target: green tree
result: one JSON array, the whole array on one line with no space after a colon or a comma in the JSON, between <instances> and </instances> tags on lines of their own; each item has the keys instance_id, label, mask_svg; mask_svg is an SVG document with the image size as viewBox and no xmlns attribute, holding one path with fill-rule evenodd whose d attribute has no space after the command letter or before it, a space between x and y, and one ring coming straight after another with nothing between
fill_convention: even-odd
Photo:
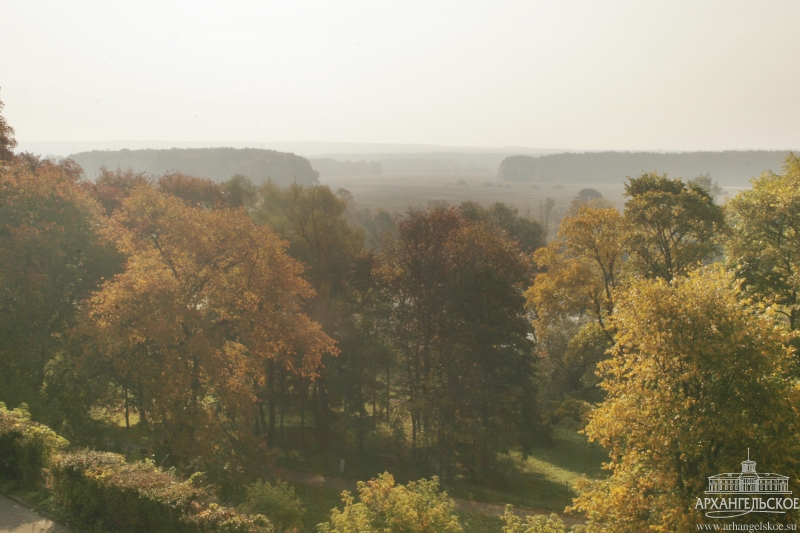
<instances>
[{"instance_id":1,"label":"green tree","mask_svg":"<svg viewBox=\"0 0 800 533\"><path fill-rule=\"evenodd\" d=\"M439 491L438 479L413 481L405 485L396 485L393 477L387 472L375 479L358 483L359 503L355 503L355 498L347 491L343 491L342 500L345 505L343 510L332 509L331 521L317 525L318 533L462 533L463 529L458 520L453 503L444 492Z\"/></svg>"},{"instance_id":2,"label":"green tree","mask_svg":"<svg viewBox=\"0 0 800 533\"><path fill-rule=\"evenodd\" d=\"M648 173L635 178L630 178L625 186L625 194L628 199L625 205L625 217L631 225L632 235L629 246L632 263L638 271L649 277L660 277L669 281L676 276L684 275L697 264L711 260L720 250L720 236L725 228L723 212L720 206L716 205L708 191L694 183L685 184L681 179L671 179L657 173Z\"/></svg>"},{"instance_id":3,"label":"green tree","mask_svg":"<svg viewBox=\"0 0 800 533\"><path fill-rule=\"evenodd\" d=\"M366 370L371 367L363 358L368 354L358 349L363 332L356 323L358 318L352 306L356 304L350 285L358 258L363 254L363 232L348 225L345 217L346 201L334 194L328 186L316 185L303 186L295 184L283 189L268 181L259 191L259 201L251 215L257 222L268 225L289 242L287 253L307 266L302 275L316 292L315 296L307 300L305 309L309 316L319 323L324 331L337 341L342 350L341 357L325 359L323 369L313 382L303 381L294 384L300 405L301 417L301 431L304 436L305 410L310 388L313 401L309 402L314 419L317 442L322 447L334 441L333 410L337 403L342 406L340 434L342 446L346 448L348 427L351 414L347 407L355 404L357 416L362 414L364 402L359 403ZM278 400L277 395L284 396L285 390L273 380L267 383L263 396L268 408L270 434L274 433L276 421L276 405L286 403Z\"/></svg>"},{"instance_id":4,"label":"green tree","mask_svg":"<svg viewBox=\"0 0 800 533\"><path fill-rule=\"evenodd\" d=\"M532 219L520 216L516 207L500 202L496 202L487 208L483 208L480 204L470 201L460 203L459 210L460 214L469 220L483 222L507 233L510 238L517 242L523 251L530 253L545 245L546 237L544 229L541 224Z\"/></svg>"},{"instance_id":5,"label":"green tree","mask_svg":"<svg viewBox=\"0 0 800 533\"><path fill-rule=\"evenodd\" d=\"M732 234L727 246L727 262L745 282L746 289L776 309L785 316L790 330L796 330L800 325L800 301L798 297L800 290L800 159L793 154L786 158L781 174L766 172L751 181L752 189L742 191L728 203L727 212Z\"/></svg>"},{"instance_id":6,"label":"green tree","mask_svg":"<svg viewBox=\"0 0 800 533\"><path fill-rule=\"evenodd\" d=\"M746 456L748 446L757 451L758 461L769 469L795 478L798 473L798 392L790 377L793 361L788 332L775 326L775 317L761 313L744 299L731 274L709 267L668 282L662 279L633 281L618 299L618 309L613 318L616 342L612 357L600 364L601 385L608 397L592 414L585 433L610 451L609 478L584 485L574 508L587 514L590 531L642 533L648 531L695 531L695 524L704 520L693 504L703 493L707 476L730 470Z\"/></svg>"},{"instance_id":7,"label":"green tree","mask_svg":"<svg viewBox=\"0 0 800 533\"><path fill-rule=\"evenodd\" d=\"M103 220L101 208L79 184L80 168L69 160L58 163L23 154L10 164L0 168L0 296L0 381L37 390L43 385L46 365L62 348L66 331L77 323L77 313L83 300L95 290L104 277L108 277L120 268L121 259L112 245L100 235Z\"/></svg>"},{"instance_id":8,"label":"green tree","mask_svg":"<svg viewBox=\"0 0 800 533\"><path fill-rule=\"evenodd\" d=\"M248 178L240 174L236 174L227 181L222 183L223 192L227 205L233 208L243 207L250 209L254 207L258 199L258 189Z\"/></svg>"},{"instance_id":9,"label":"green tree","mask_svg":"<svg viewBox=\"0 0 800 533\"><path fill-rule=\"evenodd\" d=\"M453 208L413 212L399 222L397 234L388 242L381 255L381 272L392 298L392 328L405 370L402 387L411 420L411 453L421 464L438 465L440 474L448 478L460 464L476 476L486 476L496 453L513 447L526 450L540 433L534 395L534 362L530 328L524 308L523 290L530 282L530 263L515 243L488 225L469 221Z\"/></svg>"}]
</instances>

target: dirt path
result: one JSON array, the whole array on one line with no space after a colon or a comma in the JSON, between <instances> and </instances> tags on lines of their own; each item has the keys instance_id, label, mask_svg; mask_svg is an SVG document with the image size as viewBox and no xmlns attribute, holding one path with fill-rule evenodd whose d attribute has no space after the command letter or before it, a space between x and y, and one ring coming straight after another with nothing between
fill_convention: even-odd
<instances>
[{"instance_id":1,"label":"dirt path","mask_svg":"<svg viewBox=\"0 0 800 533\"><path fill-rule=\"evenodd\" d=\"M318 474L299 472L279 468L276 469L278 476L287 481L310 485L321 486L341 491L347 490L355 494L357 487L356 482L340 478L323 476ZM452 498L458 510L476 514L492 516L502 516L506 510L504 505L467 500L459 498ZM521 508L514 508L515 513L522 516L535 515L549 515L552 511L537 510ZM567 526L585 522L582 519L558 513Z\"/></svg>"},{"instance_id":2,"label":"dirt path","mask_svg":"<svg viewBox=\"0 0 800 533\"><path fill-rule=\"evenodd\" d=\"M4 496L0 496L0 533L71 533L71 531L63 526L45 518L21 504Z\"/></svg>"}]
</instances>

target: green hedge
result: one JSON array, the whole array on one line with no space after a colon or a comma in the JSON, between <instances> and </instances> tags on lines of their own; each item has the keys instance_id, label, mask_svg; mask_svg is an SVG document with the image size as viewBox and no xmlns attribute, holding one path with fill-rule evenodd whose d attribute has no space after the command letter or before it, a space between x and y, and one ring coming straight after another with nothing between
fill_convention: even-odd
<instances>
[{"instance_id":1,"label":"green hedge","mask_svg":"<svg viewBox=\"0 0 800 533\"><path fill-rule=\"evenodd\" d=\"M160 469L151 461L128 463L118 454L84 450L56 457L51 468L53 479L52 489L55 500L84 525L93 526L125 533L272 533L273 527L265 517L240 515L233 510L206 503L211 498L205 491L177 479L173 472Z\"/></svg>"},{"instance_id":2,"label":"green hedge","mask_svg":"<svg viewBox=\"0 0 800 533\"><path fill-rule=\"evenodd\" d=\"M50 460L59 450L66 448L68 442L46 426L31 421L27 408L25 404L13 410L8 410L5 404L0 401L0 478L19 486L30 487L42 481L42 469L47 467Z\"/></svg>"}]
</instances>

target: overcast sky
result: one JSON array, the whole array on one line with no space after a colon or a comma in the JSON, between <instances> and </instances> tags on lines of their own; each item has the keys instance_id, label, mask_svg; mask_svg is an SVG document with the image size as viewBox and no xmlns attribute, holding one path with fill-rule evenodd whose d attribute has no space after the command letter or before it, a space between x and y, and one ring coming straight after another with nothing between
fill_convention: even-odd
<instances>
[{"instance_id":1,"label":"overcast sky","mask_svg":"<svg viewBox=\"0 0 800 533\"><path fill-rule=\"evenodd\" d=\"M19 141L151 140L188 141L312 141L397 143L429 143L458 146L526 146L544 148L658 150L775 149L800 148L800 1L504 1L216 1L69 1L3 0L0 4L0 98Z\"/></svg>"}]
</instances>

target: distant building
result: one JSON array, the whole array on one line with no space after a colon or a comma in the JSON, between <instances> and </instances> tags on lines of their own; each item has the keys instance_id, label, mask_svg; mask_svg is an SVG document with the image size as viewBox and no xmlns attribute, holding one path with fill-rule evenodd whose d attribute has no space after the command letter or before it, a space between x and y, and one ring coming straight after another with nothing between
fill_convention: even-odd
<instances>
[{"instance_id":1,"label":"distant building","mask_svg":"<svg viewBox=\"0 0 800 533\"><path fill-rule=\"evenodd\" d=\"M754 493L783 494L791 494L788 485L789 478L780 474L770 473L756 473L756 463L750 460L748 451L748 459L742 462L742 473L723 473L708 477L708 487L707 494Z\"/></svg>"}]
</instances>

